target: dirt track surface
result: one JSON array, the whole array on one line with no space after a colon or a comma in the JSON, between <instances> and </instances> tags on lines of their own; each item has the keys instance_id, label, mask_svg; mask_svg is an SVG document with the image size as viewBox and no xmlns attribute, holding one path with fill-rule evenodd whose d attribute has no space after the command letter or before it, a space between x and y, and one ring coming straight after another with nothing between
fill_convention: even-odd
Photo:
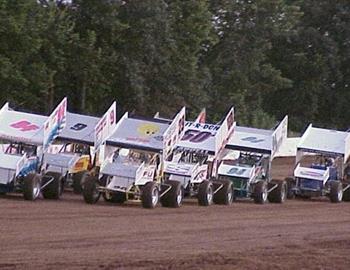
<instances>
[{"instance_id":1,"label":"dirt track surface","mask_svg":"<svg viewBox=\"0 0 350 270\"><path fill-rule=\"evenodd\" d=\"M41 199L34 202L24 201L20 195L0 197L1 210L0 223L0 269L350 269L350 203L332 204L326 199L314 199L310 201L292 200L282 205L276 204L257 205L249 200L241 200L228 207L224 206L198 207L195 200L187 201L180 209L170 209L159 207L153 210L142 209L139 204L129 204L121 206L105 203L101 199L97 205L86 205L80 196L65 193L61 201L48 201ZM275 164L275 177L283 177L291 161L283 159Z\"/></svg>"}]
</instances>

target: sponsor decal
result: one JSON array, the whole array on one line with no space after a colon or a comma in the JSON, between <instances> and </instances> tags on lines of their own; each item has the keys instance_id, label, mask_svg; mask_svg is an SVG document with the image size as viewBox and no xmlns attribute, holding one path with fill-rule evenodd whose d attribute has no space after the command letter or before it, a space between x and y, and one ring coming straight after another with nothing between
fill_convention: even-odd
<instances>
[{"instance_id":1,"label":"sponsor decal","mask_svg":"<svg viewBox=\"0 0 350 270\"><path fill-rule=\"evenodd\" d=\"M181 140L184 141L189 141L193 143L201 143L205 141L212 136L214 136L211 132L195 130L193 129L190 129L186 130L184 135Z\"/></svg>"},{"instance_id":2,"label":"sponsor decal","mask_svg":"<svg viewBox=\"0 0 350 270\"><path fill-rule=\"evenodd\" d=\"M95 137L94 139L95 149L99 149L100 146L116 126L116 102L114 102L108 110L103 116L100 120L95 127Z\"/></svg>"},{"instance_id":3,"label":"sponsor decal","mask_svg":"<svg viewBox=\"0 0 350 270\"><path fill-rule=\"evenodd\" d=\"M310 171L300 171L301 176L302 175L316 177L323 177L323 174L318 172Z\"/></svg>"},{"instance_id":4,"label":"sponsor decal","mask_svg":"<svg viewBox=\"0 0 350 270\"><path fill-rule=\"evenodd\" d=\"M25 120L20 120L22 121L19 121L10 125L13 128L17 129L22 132L31 131L39 129L39 126L36 125L31 123L30 122Z\"/></svg>"},{"instance_id":5,"label":"sponsor decal","mask_svg":"<svg viewBox=\"0 0 350 270\"><path fill-rule=\"evenodd\" d=\"M265 141L264 139L260 139L256 137L252 136L248 137L247 137L240 139L243 141L247 141L253 143L259 143Z\"/></svg>"},{"instance_id":6,"label":"sponsor decal","mask_svg":"<svg viewBox=\"0 0 350 270\"><path fill-rule=\"evenodd\" d=\"M220 126L221 125L209 124L204 124L196 122L186 122L186 124L185 124L187 128L192 128L204 130L213 131L215 132L219 130Z\"/></svg>"},{"instance_id":7,"label":"sponsor decal","mask_svg":"<svg viewBox=\"0 0 350 270\"><path fill-rule=\"evenodd\" d=\"M144 137L152 136L159 132L160 129L158 125L151 123L145 123L147 124L142 124L138 126L137 130L139 134L140 135Z\"/></svg>"},{"instance_id":8,"label":"sponsor decal","mask_svg":"<svg viewBox=\"0 0 350 270\"><path fill-rule=\"evenodd\" d=\"M234 123L234 115L233 110L231 110L227 118L228 131L229 130L230 130Z\"/></svg>"},{"instance_id":9,"label":"sponsor decal","mask_svg":"<svg viewBox=\"0 0 350 270\"><path fill-rule=\"evenodd\" d=\"M70 129L76 131L80 131L86 128L87 126L86 124L80 123L76 123L74 126L70 127Z\"/></svg>"},{"instance_id":10,"label":"sponsor decal","mask_svg":"<svg viewBox=\"0 0 350 270\"><path fill-rule=\"evenodd\" d=\"M183 166L176 164L177 165L171 164L166 167L166 171L169 173L184 174L188 174L190 172L191 168L190 166Z\"/></svg>"},{"instance_id":11,"label":"sponsor decal","mask_svg":"<svg viewBox=\"0 0 350 270\"><path fill-rule=\"evenodd\" d=\"M232 167L234 168L230 168L227 172L227 174L234 175L243 175L247 170L248 169L240 168Z\"/></svg>"}]
</instances>

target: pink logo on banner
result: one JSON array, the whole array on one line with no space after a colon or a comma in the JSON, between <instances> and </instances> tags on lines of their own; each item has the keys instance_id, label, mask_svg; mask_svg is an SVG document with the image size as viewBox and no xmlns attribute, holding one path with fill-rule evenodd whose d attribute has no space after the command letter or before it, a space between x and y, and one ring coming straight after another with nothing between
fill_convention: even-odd
<instances>
[{"instance_id":1,"label":"pink logo on banner","mask_svg":"<svg viewBox=\"0 0 350 270\"><path fill-rule=\"evenodd\" d=\"M11 124L10 126L16 129L18 129L23 132L35 130L39 129L39 126L36 125L29 122L25 120L24 120Z\"/></svg>"}]
</instances>

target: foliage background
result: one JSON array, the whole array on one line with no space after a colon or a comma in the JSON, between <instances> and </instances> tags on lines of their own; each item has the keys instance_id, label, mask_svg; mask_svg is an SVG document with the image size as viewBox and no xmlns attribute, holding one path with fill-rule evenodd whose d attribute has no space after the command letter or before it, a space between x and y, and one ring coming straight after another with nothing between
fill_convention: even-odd
<instances>
[{"instance_id":1,"label":"foliage background","mask_svg":"<svg viewBox=\"0 0 350 270\"><path fill-rule=\"evenodd\" d=\"M271 128L277 120L289 113L291 130L300 131L309 123L330 128L345 129L349 127L350 113L350 2L346 0L116 0L73 0L69 1L35 0L0 0L0 105L9 100L12 107L47 114L65 96L69 97L69 111L101 115L115 99L118 103L120 112L127 111L151 116L157 111L170 118L183 106L187 107L192 119L205 106L211 122L219 121L229 107L234 105L236 110L236 120L242 125Z\"/></svg>"}]
</instances>

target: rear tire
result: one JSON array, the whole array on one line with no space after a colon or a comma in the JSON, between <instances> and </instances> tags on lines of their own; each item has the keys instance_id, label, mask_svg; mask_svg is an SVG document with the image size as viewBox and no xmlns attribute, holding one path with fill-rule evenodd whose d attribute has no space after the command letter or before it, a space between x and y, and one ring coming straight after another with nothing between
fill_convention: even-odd
<instances>
[{"instance_id":1,"label":"rear tire","mask_svg":"<svg viewBox=\"0 0 350 270\"><path fill-rule=\"evenodd\" d=\"M234 194L232 182L229 180L220 180L222 181L218 181L223 185L220 190L219 190L214 194L213 201L214 203L222 205L231 205L234 199Z\"/></svg>"},{"instance_id":2,"label":"rear tire","mask_svg":"<svg viewBox=\"0 0 350 270\"><path fill-rule=\"evenodd\" d=\"M277 187L268 194L268 198L269 202L276 203L284 203L287 197L287 183L284 181L277 181L273 183L271 183L272 185L277 184Z\"/></svg>"},{"instance_id":3,"label":"rear tire","mask_svg":"<svg viewBox=\"0 0 350 270\"><path fill-rule=\"evenodd\" d=\"M145 208L150 208L148 209L155 208L159 201L159 191L158 186L156 182L152 181L153 182L148 182L142 189L141 198L142 206Z\"/></svg>"},{"instance_id":4,"label":"rear tire","mask_svg":"<svg viewBox=\"0 0 350 270\"><path fill-rule=\"evenodd\" d=\"M254 202L258 204L263 204L267 202L268 193L267 192L267 182L265 181L259 181L259 182L255 184L253 196Z\"/></svg>"},{"instance_id":5,"label":"rear tire","mask_svg":"<svg viewBox=\"0 0 350 270\"><path fill-rule=\"evenodd\" d=\"M202 206L208 206L212 204L213 202L213 197L214 191L212 182L205 180L199 185L198 196L198 204Z\"/></svg>"},{"instance_id":6,"label":"rear tire","mask_svg":"<svg viewBox=\"0 0 350 270\"><path fill-rule=\"evenodd\" d=\"M330 184L330 201L334 203L338 203L342 201L343 196L343 192L342 183L339 181L331 181Z\"/></svg>"},{"instance_id":7,"label":"rear tire","mask_svg":"<svg viewBox=\"0 0 350 270\"><path fill-rule=\"evenodd\" d=\"M167 180L164 184L170 185L171 187L169 191L160 198L160 201L163 207L168 207L177 208L181 206L184 194L184 191L182 186L180 182L171 180Z\"/></svg>"},{"instance_id":8,"label":"rear tire","mask_svg":"<svg viewBox=\"0 0 350 270\"><path fill-rule=\"evenodd\" d=\"M44 176L42 180L42 186L43 186L50 181L51 181L48 185L43 188L42 193L44 198L47 199L55 199L55 200L59 199L63 189L63 178L60 173L52 172L47 172Z\"/></svg>"},{"instance_id":9,"label":"rear tire","mask_svg":"<svg viewBox=\"0 0 350 270\"><path fill-rule=\"evenodd\" d=\"M73 192L76 194L81 194L83 189L82 187L85 180L88 175L88 171L85 170L74 174L73 173L72 180L72 184Z\"/></svg>"},{"instance_id":10,"label":"rear tire","mask_svg":"<svg viewBox=\"0 0 350 270\"><path fill-rule=\"evenodd\" d=\"M286 179L285 177L285 181L287 185L287 199L293 199L295 198L295 194L293 190L294 187L295 189L295 179L291 177L287 177Z\"/></svg>"},{"instance_id":11,"label":"rear tire","mask_svg":"<svg viewBox=\"0 0 350 270\"><path fill-rule=\"evenodd\" d=\"M99 199L101 194L98 190L97 188L98 186L98 182L96 177L92 176L87 176L84 184L82 194L83 192L83 197L85 202L89 204L95 204Z\"/></svg>"},{"instance_id":12,"label":"rear tire","mask_svg":"<svg viewBox=\"0 0 350 270\"><path fill-rule=\"evenodd\" d=\"M28 175L24 178L23 187L23 195L25 200L27 200L34 201L40 194L41 183L41 179L40 175L36 174L33 173Z\"/></svg>"}]
</instances>

